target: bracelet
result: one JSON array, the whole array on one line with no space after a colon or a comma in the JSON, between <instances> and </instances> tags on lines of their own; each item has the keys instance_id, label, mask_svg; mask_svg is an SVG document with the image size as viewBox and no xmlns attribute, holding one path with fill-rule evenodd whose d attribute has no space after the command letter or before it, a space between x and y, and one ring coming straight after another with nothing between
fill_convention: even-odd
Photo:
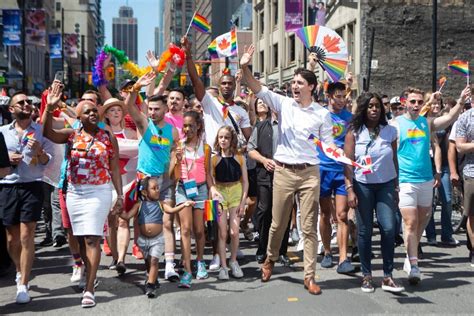
<instances>
[{"instance_id":1,"label":"bracelet","mask_svg":"<svg viewBox=\"0 0 474 316\"><path fill-rule=\"evenodd\" d=\"M353 188L353 184L351 184L345 187L346 191L352 188Z\"/></svg>"},{"instance_id":2,"label":"bracelet","mask_svg":"<svg viewBox=\"0 0 474 316\"><path fill-rule=\"evenodd\" d=\"M118 194L117 199L122 199L123 200L124 199L124 195L122 194L123 195L119 195Z\"/></svg>"}]
</instances>

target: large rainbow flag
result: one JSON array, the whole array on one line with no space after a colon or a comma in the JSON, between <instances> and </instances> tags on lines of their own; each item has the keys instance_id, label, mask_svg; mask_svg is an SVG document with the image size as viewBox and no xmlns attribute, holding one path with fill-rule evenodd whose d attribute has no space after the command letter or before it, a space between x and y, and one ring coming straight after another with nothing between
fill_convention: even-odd
<instances>
[{"instance_id":1,"label":"large rainbow flag","mask_svg":"<svg viewBox=\"0 0 474 316\"><path fill-rule=\"evenodd\" d=\"M197 30L203 33L210 33L211 29L211 26L207 19L201 15L197 13L194 16L192 22L191 20L191 25Z\"/></svg>"}]
</instances>

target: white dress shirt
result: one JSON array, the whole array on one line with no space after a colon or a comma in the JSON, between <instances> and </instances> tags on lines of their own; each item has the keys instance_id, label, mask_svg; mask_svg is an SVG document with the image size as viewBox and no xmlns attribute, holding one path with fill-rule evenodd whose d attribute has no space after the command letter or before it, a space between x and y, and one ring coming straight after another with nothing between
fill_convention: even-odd
<instances>
[{"instance_id":1,"label":"white dress shirt","mask_svg":"<svg viewBox=\"0 0 474 316\"><path fill-rule=\"evenodd\" d=\"M265 86L255 95L278 113L278 120L279 134L276 153L275 152L274 159L282 163L289 164L300 164L307 163L313 165L319 165L319 160L316 146L313 141L308 139L311 134L328 144L333 144L333 140L332 131L333 127L330 112L319 104L314 102L309 107L301 107L293 98L282 96L271 91Z\"/></svg>"}]
</instances>

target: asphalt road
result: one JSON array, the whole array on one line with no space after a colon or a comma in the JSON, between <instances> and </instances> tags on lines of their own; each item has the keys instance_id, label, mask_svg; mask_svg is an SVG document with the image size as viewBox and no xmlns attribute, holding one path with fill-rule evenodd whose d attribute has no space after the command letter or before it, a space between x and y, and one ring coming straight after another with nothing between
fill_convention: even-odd
<instances>
[{"instance_id":1,"label":"asphalt road","mask_svg":"<svg viewBox=\"0 0 474 316\"><path fill-rule=\"evenodd\" d=\"M451 248L424 246L424 259L419 263L423 278L420 285L410 286L402 269L404 254L404 247L396 247L396 253L394 277L404 284L406 291L399 295L384 292L380 287L382 276L381 258L378 234L375 238L373 268L376 287L375 293L367 294L360 291L361 273L351 276L337 275L335 268L323 269L318 265L316 278L323 292L320 296L311 296L303 289L303 279L301 254L294 252L290 254L297 262L290 268L276 265L272 279L267 283L261 283L259 268L254 260L255 244L241 240L242 248L246 256L240 263L246 276L240 280L232 279L225 282L217 280L217 273L211 273L207 280L193 280L192 289L178 289L177 284L164 281L162 268L160 275L161 286L157 299L148 299L143 293L144 264L131 256L127 257L127 273L119 278L115 272L106 269L112 258L103 256L98 276L100 283L96 291L97 306L91 310L85 310L80 307L81 294L77 286L70 282L70 258L67 246L58 249L52 247L38 248L30 283L31 303L20 306L15 304L14 270L0 279L0 314L28 314L69 315L94 313L100 315L158 315L162 314L185 315L283 315L288 314L333 315L392 314L473 314L474 282L474 269L468 264L464 233L454 236L462 242L459 247ZM206 261L211 260L210 249L206 248ZM40 233L36 241L43 240Z\"/></svg>"}]
</instances>

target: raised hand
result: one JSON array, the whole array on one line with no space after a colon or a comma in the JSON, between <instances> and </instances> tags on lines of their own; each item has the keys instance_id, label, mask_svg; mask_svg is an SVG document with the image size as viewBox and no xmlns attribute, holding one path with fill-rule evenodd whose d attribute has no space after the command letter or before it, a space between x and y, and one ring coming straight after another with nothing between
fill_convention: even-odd
<instances>
[{"instance_id":1,"label":"raised hand","mask_svg":"<svg viewBox=\"0 0 474 316\"><path fill-rule=\"evenodd\" d=\"M471 96L471 90L469 85L462 90L460 97L461 103L464 104ZM472 99L471 102L472 104Z\"/></svg>"},{"instance_id":2,"label":"raised hand","mask_svg":"<svg viewBox=\"0 0 474 316\"><path fill-rule=\"evenodd\" d=\"M192 55L191 50L191 45L187 37L188 36L183 36L180 41L181 45L181 47L185 50L186 56L190 56Z\"/></svg>"},{"instance_id":3,"label":"raised hand","mask_svg":"<svg viewBox=\"0 0 474 316\"><path fill-rule=\"evenodd\" d=\"M244 49L245 53L242 56L240 60L240 65L243 66L247 66L251 63L253 54L255 50L255 48L253 44L252 44L247 48L246 46Z\"/></svg>"},{"instance_id":4,"label":"raised hand","mask_svg":"<svg viewBox=\"0 0 474 316\"><path fill-rule=\"evenodd\" d=\"M150 71L142 76L137 80L136 85L139 85L140 87L147 86L155 79L156 75L154 71Z\"/></svg>"},{"instance_id":5,"label":"raised hand","mask_svg":"<svg viewBox=\"0 0 474 316\"><path fill-rule=\"evenodd\" d=\"M50 111L56 108L61 98L62 91L64 87L61 83L61 82L55 80L51 86L48 90L47 101L47 106L49 111Z\"/></svg>"},{"instance_id":6,"label":"raised hand","mask_svg":"<svg viewBox=\"0 0 474 316\"><path fill-rule=\"evenodd\" d=\"M157 59L152 51L148 50L146 54L146 58L148 62L153 69L155 69L157 68L159 64L159 60Z\"/></svg>"}]
</instances>

